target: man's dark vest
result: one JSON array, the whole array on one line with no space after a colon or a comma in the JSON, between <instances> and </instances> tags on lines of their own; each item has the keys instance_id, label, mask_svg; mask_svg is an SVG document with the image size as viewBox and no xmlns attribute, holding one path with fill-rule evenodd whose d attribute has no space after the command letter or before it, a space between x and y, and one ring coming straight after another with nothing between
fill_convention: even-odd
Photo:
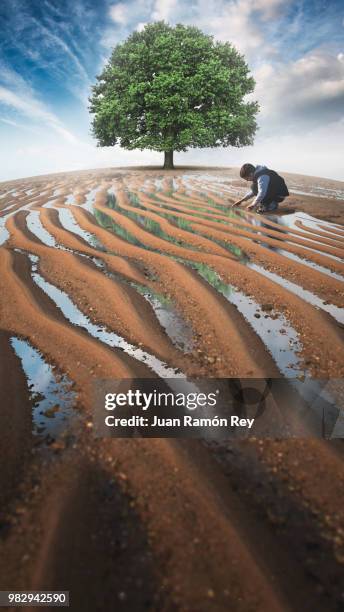
<instances>
[{"instance_id":1,"label":"man's dark vest","mask_svg":"<svg viewBox=\"0 0 344 612\"><path fill-rule=\"evenodd\" d=\"M269 182L267 192L263 200L262 199L262 204L268 204L274 201L280 202L289 195L289 191L283 178L276 172L272 170L266 168L261 170L255 174L252 184L252 190L255 196L258 192L258 178L263 175L268 175L270 179Z\"/></svg>"}]
</instances>

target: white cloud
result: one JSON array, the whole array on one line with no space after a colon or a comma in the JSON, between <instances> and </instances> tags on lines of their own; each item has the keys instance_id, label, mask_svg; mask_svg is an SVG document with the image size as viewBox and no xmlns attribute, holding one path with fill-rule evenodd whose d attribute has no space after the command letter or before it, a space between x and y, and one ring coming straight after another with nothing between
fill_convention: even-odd
<instances>
[{"instance_id":1,"label":"white cloud","mask_svg":"<svg viewBox=\"0 0 344 612\"><path fill-rule=\"evenodd\" d=\"M32 95L33 91L31 87L19 73L14 70L4 62L0 60L0 82L16 90L20 90L24 96L28 95Z\"/></svg>"},{"instance_id":2,"label":"white cloud","mask_svg":"<svg viewBox=\"0 0 344 612\"><path fill-rule=\"evenodd\" d=\"M36 98L34 93L30 86L22 79L22 77L13 71L7 69L2 75L4 78L4 85L0 85L0 104L15 111L37 123L45 125L48 128L52 129L70 143L75 143L77 139L69 130L65 128L57 116L44 105L41 101ZM4 117L10 122L11 118ZM11 88L6 85L11 84Z\"/></svg>"},{"instance_id":3,"label":"white cloud","mask_svg":"<svg viewBox=\"0 0 344 612\"><path fill-rule=\"evenodd\" d=\"M116 24L125 25L128 23L128 19L129 15L128 12L126 5L123 3L117 3L119 4L112 5L109 10L109 13L110 17Z\"/></svg>"},{"instance_id":4,"label":"white cloud","mask_svg":"<svg viewBox=\"0 0 344 612\"><path fill-rule=\"evenodd\" d=\"M281 13L283 9L287 2L279 0L252 0L248 3L251 5L251 10L260 11L262 18L266 20L270 19L274 19L278 17Z\"/></svg>"},{"instance_id":5,"label":"white cloud","mask_svg":"<svg viewBox=\"0 0 344 612\"><path fill-rule=\"evenodd\" d=\"M110 49L124 39L134 30L141 31L146 23L152 20L153 0L129 0L123 3L112 4L109 9L109 15L113 24L105 29L101 42L106 49Z\"/></svg>"},{"instance_id":6,"label":"white cloud","mask_svg":"<svg viewBox=\"0 0 344 612\"><path fill-rule=\"evenodd\" d=\"M262 64L254 73L257 85L254 96L258 98L261 105L261 118L264 122L268 122L271 126L280 123L282 128L287 128L293 123L297 124L301 122L306 126L314 123L321 124L331 122L344 116L344 62L340 53L336 56L319 49L289 64Z\"/></svg>"},{"instance_id":7,"label":"white cloud","mask_svg":"<svg viewBox=\"0 0 344 612\"><path fill-rule=\"evenodd\" d=\"M260 58L275 53L264 32L264 25L270 19L277 19L289 4L290 0L194 0L190 2L183 0L128 0L127 2L114 4L110 7L109 13L114 25L106 29L102 41L104 46L109 48L126 38L131 31L135 29L140 31L145 23L160 20L164 20L172 24L181 23L198 27L208 33L213 34L216 39L230 42L236 46L240 52L255 60L258 50Z\"/></svg>"},{"instance_id":8,"label":"white cloud","mask_svg":"<svg viewBox=\"0 0 344 612\"><path fill-rule=\"evenodd\" d=\"M174 13L178 5L178 0L155 0L152 15L152 21L159 21L163 20L168 21L172 18L173 20Z\"/></svg>"},{"instance_id":9,"label":"white cloud","mask_svg":"<svg viewBox=\"0 0 344 612\"><path fill-rule=\"evenodd\" d=\"M250 59L256 60L257 51L260 58L276 52L266 37L263 26L268 20L277 19L287 7L290 0L238 0L229 2L228 0L197 0L193 5L193 10L188 16L187 21L214 35L216 39L230 42ZM180 1L180 9L185 4Z\"/></svg>"},{"instance_id":10,"label":"white cloud","mask_svg":"<svg viewBox=\"0 0 344 612\"><path fill-rule=\"evenodd\" d=\"M147 24L146 22L139 22L136 28L137 31L139 32L143 31L143 30Z\"/></svg>"},{"instance_id":11,"label":"white cloud","mask_svg":"<svg viewBox=\"0 0 344 612\"><path fill-rule=\"evenodd\" d=\"M190 2L183 0L129 0L111 5L108 13L115 26L108 28L104 34L103 41L104 46L109 48L125 38L132 30L136 29L140 31L145 23L155 21L164 20L172 24L182 23L196 26L213 35L219 40L232 42L241 52L253 58L258 50L260 57L264 54L272 53L273 49L266 39L260 20L265 23L270 19L277 19L291 0L194 0Z\"/></svg>"},{"instance_id":12,"label":"white cloud","mask_svg":"<svg viewBox=\"0 0 344 612\"><path fill-rule=\"evenodd\" d=\"M77 70L78 75L81 79L87 83L89 82L89 78L87 72L85 68L77 56L62 38L55 34L36 19L33 19L37 29L39 30L46 41L48 45L56 46L63 50L63 51L72 61L74 65Z\"/></svg>"},{"instance_id":13,"label":"white cloud","mask_svg":"<svg viewBox=\"0 0 344 612\"><path fill-rule=\"evenodd\" d=\"M6 124L14 127L21 128L22 126L16 122L10 119L4 118L5 117L0 117L0 121L1 121Z\"/></svg>"}]
</instances>

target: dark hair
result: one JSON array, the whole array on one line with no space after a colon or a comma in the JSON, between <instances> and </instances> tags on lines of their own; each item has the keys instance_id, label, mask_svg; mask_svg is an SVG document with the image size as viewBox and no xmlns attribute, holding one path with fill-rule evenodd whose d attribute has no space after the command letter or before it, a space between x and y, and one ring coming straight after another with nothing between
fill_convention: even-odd
<instances>
[{"instance_id":1,"label":"dark hair","mask_svg":"<svg viewBox=\"0 0 344 612\"><path fill-rule=\"evenodd\" d=\"M241 167L240 172L240 176L241 178L245 178L253 174L255 170L255 166L249 163L246 163Z\"/></svg>"}]
</instances>

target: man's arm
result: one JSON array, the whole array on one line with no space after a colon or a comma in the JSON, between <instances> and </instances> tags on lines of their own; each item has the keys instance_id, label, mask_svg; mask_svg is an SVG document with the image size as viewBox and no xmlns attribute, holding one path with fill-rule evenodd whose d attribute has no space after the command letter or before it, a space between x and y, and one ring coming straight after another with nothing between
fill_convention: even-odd
<instances>
[{"instance_id":1,"label":"man's arm","mask_svg":"<svg viewBox=\"0 0 344 612\"><path fill-rule=\"evenodd\" d=\"M258 192L256 197L252 203L246 208L251 209L257 206L265 197L266 196L270 180L270 176L266 174L262 174L264 175L259 176L257 183L258 188Z\"/></svg>"},{"instance_id":2,"label":"man's arm","mask_svg":"<svg viewBox=\"0 0 344 612\"><path fill-rule=\"evenodd\" d=\"M232 206L237 206L246 201L254 196L254 193L252 189L251 190L247 192L243 198L233 203Z\"/></svg>"}]
</instances>

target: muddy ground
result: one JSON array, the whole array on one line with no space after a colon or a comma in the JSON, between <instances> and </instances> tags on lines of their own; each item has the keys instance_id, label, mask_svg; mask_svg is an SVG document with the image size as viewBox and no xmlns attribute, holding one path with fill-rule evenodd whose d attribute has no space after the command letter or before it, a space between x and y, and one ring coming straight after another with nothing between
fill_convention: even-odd
<instances>
[{"instance_id":1,"label":"muddy ground","mask_svg":"<svg viewBox=\"0 0 344 612\"><path fill-rule=\"evenodd\" d=\"M0 489L0 589L69 590L72 611L120 610L183 611L340 611L344 602L344 481L342 440L314 439L308 432L300 439L252 439L222 441L158 439L99 439L94 437L92 383L101 376L111 378L191 376L257 378L331 379L331 392L341 406L344 365L343 324L344 182L285 174L291 194L278 213L267 217L229 208L246 188L234 169L187 168L166 172L150 168L91 170L0 183L0 398L1 402Z\"/></svg>"}]
</instances>

